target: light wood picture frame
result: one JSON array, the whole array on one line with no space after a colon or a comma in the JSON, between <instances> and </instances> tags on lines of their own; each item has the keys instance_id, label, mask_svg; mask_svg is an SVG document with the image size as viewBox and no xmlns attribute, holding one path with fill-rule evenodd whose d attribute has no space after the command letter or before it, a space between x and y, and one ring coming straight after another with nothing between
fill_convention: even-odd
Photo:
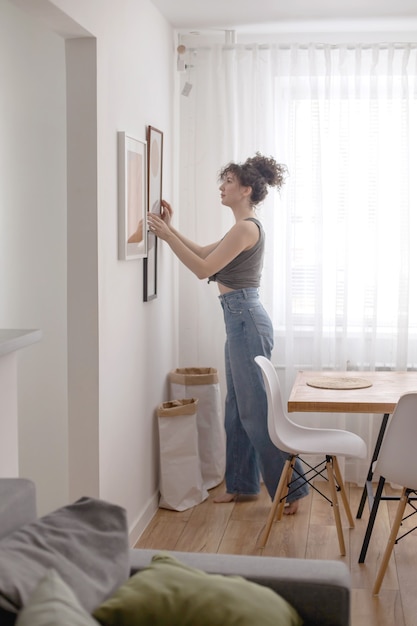
<instances>
[{"instance_id":1,"label":"light wood picture frame","mask_svg":"<svg viewBox=\"0 0 417 626\"><path fill-rule=\"evenodd\" d=\"M147 253L146 219L147 205L147 142L133 137L122 131L118 131L118 138L118 255L118 259L123 260L132 260L146 257Z\"/></svg>"},{"instance_id":2,"label":"light wood picture frame","mask_svg":"<svg viewBox=\"0 0 417 626\"><path fill-rule=\"evenodd\" d=\"M163 153L163 132L152 126L148 126L147 133L148 157L148 211L159 214L161 210L162 188Z\"/></svg>"},{"instance_id":3,"label":"light wood picture frame","mask_svg":"<svg viewBox=\"0 0 417 626\"><path fill-rule=\"evenodd\" d=\"M161 213L162 188L163 156L163 133L158 129L150 125L147 130L148 181L148 212ZM157 297L157 269L158 265L157 250L157 237L148 230L147 237L147 258L144 259L144 267L143 284L144 292L143 297L144 301L149 301Z\"/></svg>"}]
</instances>

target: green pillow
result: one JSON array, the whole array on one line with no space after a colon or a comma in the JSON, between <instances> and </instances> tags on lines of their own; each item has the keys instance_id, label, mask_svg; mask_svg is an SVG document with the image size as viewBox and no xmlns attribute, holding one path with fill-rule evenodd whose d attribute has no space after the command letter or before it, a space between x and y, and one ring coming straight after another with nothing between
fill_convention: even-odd
<instances>
[{"instance_id":1,"label":"green pillow","mask_svg":"<svg viewBox=\"0 0 417 626\"><path fill-rule=\"evenodd\" d=\"M211 574L186 566L170 555L161 553L153 557L150 566L134 575L92 614L104 626L137 626L152 624L152 626L226 626L231 625L250 626L301 626L302 621L298 614L284 599L268 588L246 580L239 576L226 576Z\"/></svg>"},{"instance_id":2,"label":"green pillow","mask_svg":"<svg viewBox=\"0 0 417 626\"><path fill-rule=\"evenodd\" d=\"M60 577L55 570L49 569L47 573L41 580L35 590L30 597L28 602L18 615L16 626L99 626L97 621L92 617L88 613L80 604L73 592Z\"/></svg>"}]
</instances>

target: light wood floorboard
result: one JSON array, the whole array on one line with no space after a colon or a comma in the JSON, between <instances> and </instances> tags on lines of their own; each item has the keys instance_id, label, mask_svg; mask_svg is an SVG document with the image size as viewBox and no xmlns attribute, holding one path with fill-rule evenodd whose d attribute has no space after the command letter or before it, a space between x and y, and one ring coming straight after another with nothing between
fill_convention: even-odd
<instances>
[{"instance_id":1,"label":"light wood floorboard","mask_svg":"<svg viewBox=\"0 0 417 626\"><path fill-rule=\"evenodd\" d=\"M369 514L367 505L361 519L355 519L362 490L358 486L348 484L347 489L356 528L350 529L342 506L341 511L346 547L346 557L340 557L337 535L331 506L323 497L313 490L301 501L297 515L284 517L280 522L274 522L266 548L259 548L258 542L266 521L271 501L263 486L259 498L242 498L235 502L215 505L212 500L215 495L224 491L223 484L211 490L207 501L184 512L178 512L159 509L135 547L167 550L290 557L340 560L348 564L352 579L352 626L417 626L417 588L415 583L417 572L417 531L407 536L395 546L379 596L372 596L373 582L383 554L396 507L396 501L381 501L365 563L359 564L358 559ZM402 528L411 529L417 524L416 517L404 521ZM390 495L397 495L399 491L387 486L385 492ZM326 483L321 481L318 486L323 493L327 493Z\"/></svg>"}]
</instances>

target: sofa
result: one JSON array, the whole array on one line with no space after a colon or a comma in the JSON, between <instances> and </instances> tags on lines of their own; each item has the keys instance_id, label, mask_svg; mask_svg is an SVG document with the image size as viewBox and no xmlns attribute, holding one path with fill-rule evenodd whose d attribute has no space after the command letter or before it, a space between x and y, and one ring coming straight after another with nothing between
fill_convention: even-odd
<instances>
[{"instance_id":1,"label":"sofa","mask_svg":"<svg viewBox=\"0 0 417 626\"><path fill-rule=\"evenodd\" d=\"M345 564L338 561L297 559L274 557L178 552L173 551L168 554L188 568L194 568L203 573L225 577L239 577L273 591L286 601L298 612L304 626L350 626L350 574ZM37 523L35 484L31 481L23 478L2 478L0 482L0 560L2 555L1 547L21 529L29 528ZM127 546L128 570L127 578L131 580L140 572L146 571L151 561L159 552L155 550L134 549ZM16 615L8 622L0 611L0 624L14 624ZM2 589L0 585L0 600L2 595Z\"/></svg>"}]
</instances>

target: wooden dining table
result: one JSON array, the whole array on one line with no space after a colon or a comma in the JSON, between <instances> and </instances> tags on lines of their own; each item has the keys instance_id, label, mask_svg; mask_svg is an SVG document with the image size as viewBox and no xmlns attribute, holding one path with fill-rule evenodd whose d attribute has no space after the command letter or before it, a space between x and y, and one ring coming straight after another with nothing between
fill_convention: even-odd
<instances>
[{"instance_id":1,"label":"wooden dining table","mask_svg":"<svg viewBox=\"0 0 417 626\"><path fill-rule=\"evenodd\" d=\"M373 466L378 457L379 452L389 419L394 410L399 399L404 393L417 392L417 371L350 371L346 372L328 371L309 371L305 370L298 372L288 400L288 412L358 413L369 414L381 414L382 418L380 427L374 448L356 517L361 518L366 501L368 501L370 514L359 558L359 563L364 563L380 500L398 499L398 496L386 496L379 493L374 497L372 481L373 477ZM327 388L315 385L327 385Z\"/></svg>"}]
</instances>

